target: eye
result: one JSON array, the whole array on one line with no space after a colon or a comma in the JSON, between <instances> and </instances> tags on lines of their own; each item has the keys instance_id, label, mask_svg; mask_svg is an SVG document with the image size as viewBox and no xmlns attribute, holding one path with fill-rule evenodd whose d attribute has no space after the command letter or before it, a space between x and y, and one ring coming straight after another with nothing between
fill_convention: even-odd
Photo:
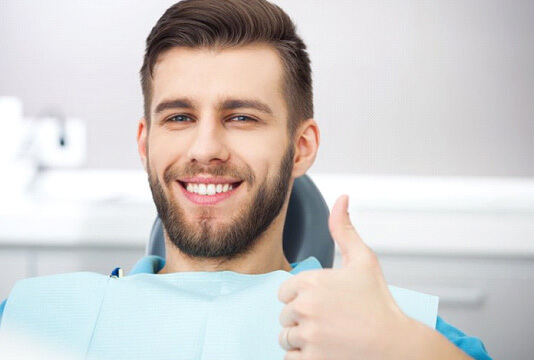
<instances>
[{"instance_id":1,"label":"eye","mask_svg":"<svg viewBox=\"0 0 534 360\"><path fill-rule=\"evenodd\" d=\"M178 123L191 122L192 120L192 118L186 115L175 115L169 118L165 121Z\"/></svg>"},{"instance_id":2,"label":"eye","mask_svg":"<svg viewBox=\"0 0 534 360\"><path fill-rule=\"evenodd\" d=\"M230 118L229 120L237 122L256 122L256 119L253 118L245 115L238 115Z\"/></svg>"}]
</instances>

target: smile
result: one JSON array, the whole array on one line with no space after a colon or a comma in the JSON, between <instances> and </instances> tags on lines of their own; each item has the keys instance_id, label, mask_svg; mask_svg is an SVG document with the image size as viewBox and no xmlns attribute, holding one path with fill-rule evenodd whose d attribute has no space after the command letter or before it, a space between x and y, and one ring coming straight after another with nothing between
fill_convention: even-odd
<instances>
[{"instance_id":1,"label":"smile","mask_svg":"<svg viewBox=\"0 0 534 360\"><path fill-rule=\"evenodd\" d=\"M235 181L231 179L203 178L198 178L194 179L187 179L187 181L180 180L178 181L185 197L194 203L200 205L213 205L226 199L233 195L242 182L243 181Z\"/></svg>"},{"instance_id":2,"label":"smile","mask_svg":"<svg viewBox=\"0 0 534 360\"><path fill-rule=\"evenodd\" d=\"M225 193L229 191L233 190L233 184L226 183L224 184L214 184L208 183L210 184L200 183L201 184L195 183L188 183L183 185L188 192L197 194L202 195L214 195L217 193Z\"/></svg>"}]
</instances>

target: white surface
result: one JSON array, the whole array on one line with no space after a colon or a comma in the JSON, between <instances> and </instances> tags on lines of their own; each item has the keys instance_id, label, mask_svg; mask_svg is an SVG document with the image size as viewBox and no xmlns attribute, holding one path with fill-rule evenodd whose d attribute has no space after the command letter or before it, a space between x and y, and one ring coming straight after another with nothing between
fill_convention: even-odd
<instances>
[{"instance_id":1,"label":"white surface","mask_svg":"<svg viewBox=\"0 0 534 360\"><path fill-rule=\"evenodd\" d=\"M351 219L364 240L378 253L395 253L477 255L534 256L534 181L515 179L405 177L401 176L367 176L311 174L330 208L339 195L346 193L351 197L350 207ZM143 171L86 170L45 172L30 191L23 195L3 196L0 202L0 244L41 245L144 246L156 213L150 192L146 175Z\"/></svg>"},{"instance_id":2,"label":"white surface","mask_svg":"<svg viewBox=\"0 0 534 360\"><path fill-rule=\"evenodd\" d=\"M100 245L144 246L156 215L155 207L152 201L145 172L136 171L84 170L86 171L60 171L43 173L29 193L17 196L5 197L0 203L0 243L13 243L19 245Z\"/></svg>"},{"instance_id":3,"label":"white surface","mask_svg":"<svg viewBox=\"0 0 534 360\"><path fill-rule=\"evenodd\" d=\"M349 210L352 222L366 243L378 253L411 253L432 254L528 256L534 255L534 181L525 179L501 178L446 178L403 176L378 176L332 175L317 174L311 176L320 189L330 209L338 196L345 193L350 196Z\"/></svg>"},{"instance_id":4,"label":"white surface","mask_svg":"<svg viewBox=\"0 0 534 360\"><path fill-rule=\"evenodd\" d=\"M331 207L337 197L345 192L349 194L353 199L350 204L351 210L395 210L404 211L408 210L438 212L510 213L525 212L534 214L534 179L523 178L457 177L392 176L353 175L347 174L309 174L320 189L327 203Z\"/></svg>"},{"instance_id":5,"label":"white surface","mask_svg":"<svg viewBox=\"0 0 534 360\"><path fill-rule=\"evenodd\" d=\"M340 194L348 194L350 198L349 210L352 222L366 243L378 253L404 253L474 255L534 256L534 180L507 178L449 178L402 176L371 176L311 174L330 208Z\"/></svg>"}]
</instances>

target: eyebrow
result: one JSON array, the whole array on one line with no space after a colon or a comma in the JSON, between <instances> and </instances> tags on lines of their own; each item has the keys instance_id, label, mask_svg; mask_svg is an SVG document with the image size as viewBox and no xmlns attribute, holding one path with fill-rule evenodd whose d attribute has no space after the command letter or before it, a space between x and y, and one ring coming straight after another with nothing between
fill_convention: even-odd
<instances>
[{"instance_id":1,"label":"eyebrow","mask_svg":"<svg viewBox=\"0 0 534 360\"><path fill-rule=\"evenodd\" d=\"M248 108L255 109L264 113L272 116L273 112L271 108L266 104L258 100L250 99L228 99L223 102L220 107L220 110L231 110L243 108Z\"/></svg>"},{"instance_id":2,"label":"eyebrow","mask_svg":"<svg viewBox=\"0 0 534 360\"><path fill-rule=\"evenodd\" d=\"M265 103L261 101L253 99L228 99L219 104L219 110L230 110L246 108L255 109L264 113L272 116L273 112L271 108ZM170 100L167 101L163 101L156 106L155 113L158 114L170 109L194 109L194 105L192 101L186 98L179 98Z\"/></svg>"},{"instance_id":3,"label":"eyebrow","mask_svg":"<svg viewBox=\"0 0 534 360\"><path fill-rule=\"evenodd\" d=\"M158 114L165 111L169 109L178 109L182 108L189 109L193 109L193 102L186 98L177 98L179 99L167 100L169 101L164 101L158 104L155 110L155 113Z\"/></svg>"}]
</instances>

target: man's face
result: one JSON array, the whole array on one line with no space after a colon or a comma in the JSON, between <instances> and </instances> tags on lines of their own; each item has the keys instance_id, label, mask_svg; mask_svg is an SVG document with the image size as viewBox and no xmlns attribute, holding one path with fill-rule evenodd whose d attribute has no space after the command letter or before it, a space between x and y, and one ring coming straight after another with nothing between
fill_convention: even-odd
<instances>
[{"instance_id":1,"label":"man's face","mask_svg":"<svg viewBox=\"0 0 534 360\"><path fill-rule=\"evenodd\" d=\"M287 129L287 113L282 90L282 66L276 51L266 46L248 46L219 51L204 49L174 48L161 55L154 69L153 94L151 106L151 123L146 142L146 164L154 200L170 240L184 253L197 257L215 258L220 257L231 258L249 251L254 243L278 215L286 199L292 171L294 150Z\"/></svg>"}]
</instances>

